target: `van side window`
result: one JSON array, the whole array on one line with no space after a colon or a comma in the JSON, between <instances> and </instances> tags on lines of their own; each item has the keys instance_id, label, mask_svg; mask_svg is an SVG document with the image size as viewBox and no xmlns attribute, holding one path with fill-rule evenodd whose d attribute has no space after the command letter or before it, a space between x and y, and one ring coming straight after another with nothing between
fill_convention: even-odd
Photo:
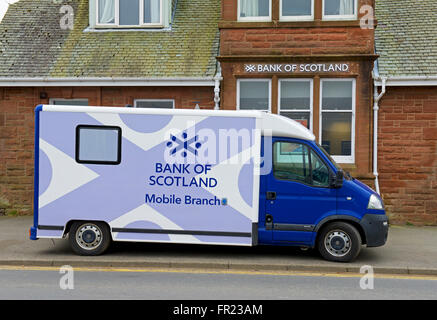
<instances>
[{"instance_id":1,"label":"van side window","mask_svg":"<svg viewBox=\"0 0 437 320\"><path fill-rule=\"evenodd\" d=\"M299 143L281 142L276 142L274 146L273 158L273 172L276 179L297 181L307 183L311 183L310 169L308 148L304 145Z\"/></svg>"},{"instance_id":2,"label":"van side window","mask_svg":"<svg viewBox=\"0 0 437 320\"><path fill-rule=\"evenodd\" d=\"M76 161L80 163L97 164L119 164L121 161L121 128L110 126L102 126L80 125L76 127Z\"/></svg>"},{"instance_id":3,"label":"van side window","mask_svg":"<svg viewBox=\"0 0 437 320\"><path fill-rule=\"evenodd\" d=\"M300 182L318 187L329 187L329 169L316 153L305 145L300 143L282 142L276 142L274 145L273 160L273 173L276 179L283 180L288 180Z\"/></svg>"},{"instance_id":4,"label":"van side window","mask_svg":"<svg viewBox=\"0 0 437 320\"><path fill-rule=\"evenodd\" d=\"M311 152L311 167L312 175L311 173L313 185L317 186L328 187L329 185L329 170L326 165L312 149Z\"/></svg>"}]
</instances>

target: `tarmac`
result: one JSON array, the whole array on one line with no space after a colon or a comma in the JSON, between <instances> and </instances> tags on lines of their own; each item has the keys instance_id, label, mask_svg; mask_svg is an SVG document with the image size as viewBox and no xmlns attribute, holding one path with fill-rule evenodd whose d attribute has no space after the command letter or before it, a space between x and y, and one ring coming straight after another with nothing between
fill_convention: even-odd
<instances>
[{"instance_id":1,"label":"tarmac","mask_svg":"<svg viewBox=\"0 0 437 320\"><path fill-rule=\"evenodd\" d=\"M437 275L437 227L394 226L390 226L388 241L385 246L374 248L363 247L357 259L350 263L339 263L326 261L314 250L303 251L298 248L269 246L247 247L225 246L114 242L104 255L93 257L75 255L71 250L67 239L40 239L36 241L29 240L29 229L33 223L33 216L20 216L18 217L0 217L0 266L25 266L40 267L69 265L73 267L132 268L189 268L196 269L264 271L316 272L321 273L359 273L362 266L367 265L372 266L375 274L388 274Z\"/></svg>"}]
</instances>

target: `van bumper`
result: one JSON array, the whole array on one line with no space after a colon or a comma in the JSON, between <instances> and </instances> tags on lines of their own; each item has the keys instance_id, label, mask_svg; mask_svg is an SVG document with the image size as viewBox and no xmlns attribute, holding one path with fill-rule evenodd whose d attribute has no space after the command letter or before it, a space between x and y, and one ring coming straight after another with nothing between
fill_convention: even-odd
<instances>
[{"instance_id":1,"label":"van bumper","mask_svg":"<svg viewBox=\"0 0 437 320\"><path fill-rule=\"evenodd\" d=\"M377 247L382 246L386 243L388 236L389 223L388 218L385 214L366 214L359 223L363 227L366 237L366 243L367 247Z\"/></svg>"}]
</instances>

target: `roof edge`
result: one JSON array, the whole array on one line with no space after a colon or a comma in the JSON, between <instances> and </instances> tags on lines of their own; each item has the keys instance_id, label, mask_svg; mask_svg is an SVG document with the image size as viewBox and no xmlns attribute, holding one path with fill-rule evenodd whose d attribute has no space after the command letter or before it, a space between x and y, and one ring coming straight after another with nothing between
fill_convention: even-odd
<instances>
[{"instance_id":1,"label":"roof edge","mask_svg":"<svg viewBox=\"0 0 437 320\"><path fill-rule=\"evenodd\" d=\"M0 77L0 86L7 87L25 87L50 86L54 87L63 86L214 86L215 84L214 77L181 77L159 78L140 78L100 77L72 77L68 78L46 77Z\"/></svg>"}]
</instances>

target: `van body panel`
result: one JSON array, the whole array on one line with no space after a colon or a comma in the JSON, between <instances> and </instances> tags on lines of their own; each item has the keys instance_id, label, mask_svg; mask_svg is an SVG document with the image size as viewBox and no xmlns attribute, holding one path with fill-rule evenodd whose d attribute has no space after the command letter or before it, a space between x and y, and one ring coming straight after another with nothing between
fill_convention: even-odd
<instances>
[{"instance_id":1,"label":"van body panel","mask_svg":"<svg viewBox=\"0 0 437 320\"><path fill-rule=\"evenodd\" d=\"M62 238L65 227L70 221L105 221L112 229L112 238L117 241L136 241L249 245L257 242L252 226L258 222L258 206L259 180L254 178L258 163L253 160L259 157L259 137L252 135L259 122L257 117L225 117L220 114L187 117L174 115L117 113L109 107L107 112L66 112L38 111L39 131L36 138L38 142L37 186L35 194L38 203L35 218L36 237ZM78 130L82 128L97 130L118 127L121 140L119 144L121 159L111 163L78 161L78 153L81 149ZM225 155L212 164L200 161L202 146L195 138L201 130L207 130L218 138L224 132L245 130L250 133L247 142L225 148ZM180 151L193 156L194 162L169 164L167 157L181 156ZM248 157L243 161L232 162L232 158L239 157ZM99 145L110 143L100 139ZM101 138L92 136L89 140ZM91 154L94 150L85 150Z\"/></svg>"}]
</instances>

